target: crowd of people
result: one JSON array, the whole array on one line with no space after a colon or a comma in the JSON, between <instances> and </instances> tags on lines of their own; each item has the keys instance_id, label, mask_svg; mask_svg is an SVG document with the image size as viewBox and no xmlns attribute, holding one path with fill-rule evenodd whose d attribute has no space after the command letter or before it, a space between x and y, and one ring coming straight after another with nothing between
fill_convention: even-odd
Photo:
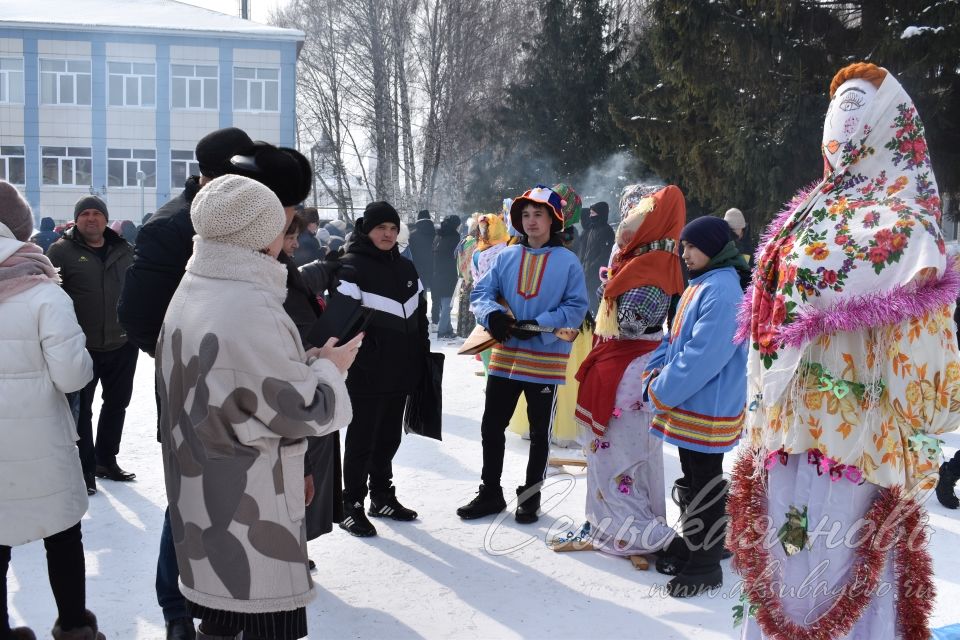
<instances>
[{"instance_id":1,"label":"crowd of people","mask_svg":"<svg viewBox=\"0 0 960 640\"><path fill-rule=\"evenodd\" d=\"M665 593L682 599L721 587L726 556L743 578L743 638L927 638L933 588L920 497L934 487L942 504L956 509L957 459L940 466L939 434L959 426L960 370L954 314L960 276L939 231L940 203L917 110L892 73L858 62L834 77L823 133L824 177L776 216L754 250L743 211L690 219L679 187L630 185L620 195L616 230L606 201L585 207L569 184L538 185L504 202L503 211L435 221L425 209L409 229L392 203L371 201L353 223L320 221L317 209L302 208L312 186L311 164L296 150L254 141L237 127L213 131L196 144L199 173L138 230L110 223L107 202L93 194L76 201L72 224L58 236L47 217L35 236L33 212L14 187L0 180L0 446L0 640L36 638L30 628L9 628L5 579L12 548L43 538L57 611L54 639L97 640L105 638L86 602L81 519L100 481L130 482L136 475L120 466L122 432L140 351L155 361L158 438L167 498L157 564L156 593L171 640L305 638L313 588L306 542L338 527L359 538L378 534L369 518L418 519L398 498L392 463L401 443L405 406L429 376L431 340L479 334L493 345L481 353L486 381L480 432L482 469L478 493L456 511L466 521L500 514L508 507L502 486L506 430L519 414L530 443L524 483L516 488L514 519L522 525L538 521L551 441L567 425L587 456L585 522L550 543L556 551L601 551L669 575ZM663 445L677 446L682 472L668 491L682 511L678 530L667 521ZM817 527L855 532L870 523L858 544L832 545ZM777 589L801 584L821 564L826 590ZM723 474L724 455L739 447L733 474ZM94 438L92 407L98 386L103 397Z\"/></svg>"}]
</instances>

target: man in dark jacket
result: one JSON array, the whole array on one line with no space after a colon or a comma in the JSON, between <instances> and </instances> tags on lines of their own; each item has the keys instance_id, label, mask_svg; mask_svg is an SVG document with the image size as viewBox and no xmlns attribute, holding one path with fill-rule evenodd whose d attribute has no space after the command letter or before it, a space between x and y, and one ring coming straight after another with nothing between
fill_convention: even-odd
<instances>
[{"instance_id":1,"label":"man in dark jacket","mask_svg":"<svg viewBox=\"0 0 960 640\"><path fill-rule=\"evenodd\" d=\"M136 475L120 468L117 462L126 410L131 399L138 352L136 346L129 342L117 316L117 304L123 285L125 273L132 261L133 248L119 235L107 228L108 210L104 201L96 196L86 196L77 201L74 212L75 226L49 248L48 256L53 265L60 268L63 288L72 298L78 320L86 335L86 346L94 362L94 377L80 393L80 409L77 427L81 462L88 493L96 492L94 476L119 481L132 481ZM92 427L92 406L98 382L102 385L102 405L99 416L95 444Z\"/></svg>"},{"instance_id":2,"label":"man in dark jacket","mask_svg":"<svg viewBox=\"0 0 960 640\"><path fill-rule=\"evenodd\" d=\"M615 234L608 221L609 207L606 202L598 202L591 206L588 215L589 222L584 221L585 230L580 240L580 248L579 255L584 271L591 314L596 315L599 304L599 298L597 293L600 283L599 268L608 264L613 244L615 240Z\"/></svg>"},{"instance_id":3,"label":"man in dark jacket","mask_svg":"<svg viewBox=\"0 0 960 640\"><path fill-rule=\"evenodd\" d=\"M399 255L396 241L401 218L388 202L374 202L366 206L363 218L357 220L351 240L346 244L339 286L331 291L329 310L338 304L353 304L346 297L363 301L363 305L374 310L357 356L346 382L353 408L353 419L346 432L343 462L344 519L339 526L353 535L363 537L376 536L376 530L363 512L368 478L371 501L369 515L403 521L416 519L417 513L398 502L392 482L392 460L400 445L405 398L419 385L429 344L425 297L415 264Z\"/></svg>"},{"instance_id":4,"label":"man in dark jacket","mask_svg":"<svg viewBox=\"0 0 960 640\"><path fill-rule=\"evenodd\" d=\"M439 231L434 241L434 269L432 281L432 294L440 303L438 327L438 338L455 338L451 320L451 304L458 277L455 250L460 241L459 227L461 222L459 217L455 215L449 215L441 223Z\"/></svg>"},{"instance_id":5,"label":"man in dark jacket","mask_svg":"<svg viewBox=\"0 0 960 640\"><path fill-rule=\"evenodd\" d=\"M44 217L41 221L40 232L32 240L46 253L51 245L59 239L60 235L54 231L55 227L55 223L53 219L49 217Z\"/></svg>"},{"instance_id":6,"label":"man in dark jacket","mask_svg":"<svg viewBox=\"0 0 960 640\"><path fill-rule=\"evenodd\" d=\"M432 278L434 271L434 256L433 247L436 234L436 229L428 210L421 210L418 214L416 222L410 232L408 247L413 257L413 262L420 277L425 290L431 292L431 322L435 324L439 322L440 309L439 300L433 290Z\"/></svg>"}]
</instances>

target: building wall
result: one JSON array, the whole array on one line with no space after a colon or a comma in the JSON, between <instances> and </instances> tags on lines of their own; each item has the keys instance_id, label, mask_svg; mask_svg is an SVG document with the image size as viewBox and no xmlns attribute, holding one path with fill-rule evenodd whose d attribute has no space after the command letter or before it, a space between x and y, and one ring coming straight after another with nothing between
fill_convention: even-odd
<instances>
[{"instance_id":1,"label":"building wall","mask_svg":"<svg viewBox=\"0 0 960 640\"><path fill-rule=\"evenodd\" d=\"M192 151L200 138L219 127L240 126L254 139L295 147L295 86L296 42L227 37L197 37L186 32L171 31L169 35L145 35L76 30L71 32L7 27L0 19L0 57L23 58L23 103L0 105L0 146L25 147L25 184L19 185L38 218L46 214L58 220L71 220L73 204L80 196L95 192L106 199L112 220L130 219L139 222L142 210L149 213L177 194L183 186L171 184L171 151ZM41 105L40 59L45 58L91 61L91 105ZM155 65L155 106L108 106L108 62L151 63ZM238 111L233 108L235 66L274 69L279 71L279 111ZM173 105L172 65L216 65L217 99L213 108L178 108ZM42 148L91 148L91 186L70 186L43 184ZM155 150L156 187L145 187L141 198L141 187L109 185L108 149Z\"/></svg>"}]
</instances>

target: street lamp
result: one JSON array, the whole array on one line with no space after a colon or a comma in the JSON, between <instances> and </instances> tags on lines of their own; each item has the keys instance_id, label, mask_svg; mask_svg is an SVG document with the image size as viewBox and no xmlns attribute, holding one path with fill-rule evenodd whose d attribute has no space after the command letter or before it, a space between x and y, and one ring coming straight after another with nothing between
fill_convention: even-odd
<instances>
[{"instance_id":1,"label":"street lamp","mask_svg":"<svg viewBox=\"0 0 960 640\"><path fill-rule=\"evenodd\" d=\"M136 178L140 189L140 219L142 222L145 213L144 209L145 201L144 191L145 187L145 174L142 170L138 170L136 174Z\"/></svg>"}]
</instances>

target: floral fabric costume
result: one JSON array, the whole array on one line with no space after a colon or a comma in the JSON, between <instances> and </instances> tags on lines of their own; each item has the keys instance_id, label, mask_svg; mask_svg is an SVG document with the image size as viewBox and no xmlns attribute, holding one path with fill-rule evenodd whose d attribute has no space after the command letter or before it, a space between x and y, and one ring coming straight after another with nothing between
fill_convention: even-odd
<instances>
[{"instance_id":1,"label":"floral fabric costume","mask_svg":"<svg viewBox=\"0 0 960 640\"><path fill-rule=\"evenodd\" d=\"M913 103L896 79L888 72L832 173L811 189L801 192L771 225L757 254L757 268L741 314L740 338L749 340L746 450L736 466L729 506L731 540L756 620L748 622L744 637L801 638L878 637L928 638L926 622L932 602L929 558L917 531L922 512L914 493L933 487L940 454L936 434L956 428L960 414L960 371L952 318L960 281L952 263L948 264L940 228L941 206L921 123ZM858 517L879 522L897 510L904 512L893 530L882 528L855 549L827 551L807 539L820 513L851 528ZM779 581L795 586L818 559L829 559L831 587L896 580L898 585L885 596L854 588L828 598L779 598L768 589ZM770 516L776 544L764 546L753 523ZM874 544L886 535L890 552L879 553Z\"/></svg>"}]
</instances>

